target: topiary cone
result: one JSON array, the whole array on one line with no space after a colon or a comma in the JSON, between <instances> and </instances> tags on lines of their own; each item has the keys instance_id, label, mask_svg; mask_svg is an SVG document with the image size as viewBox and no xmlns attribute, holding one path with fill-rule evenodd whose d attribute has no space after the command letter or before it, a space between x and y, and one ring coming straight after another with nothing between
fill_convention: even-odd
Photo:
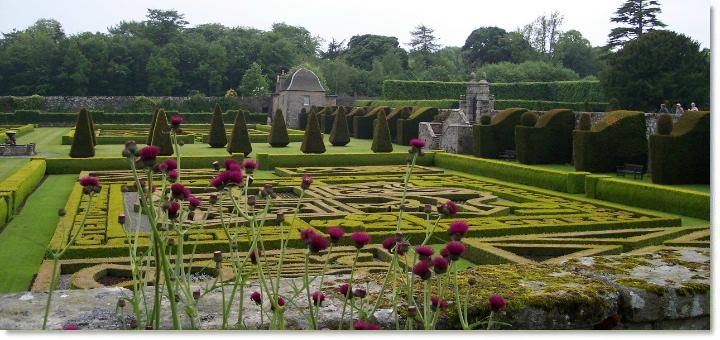
<instances>
[{"instance_id":1,"label":"topiary cone","mask_svg":"<svg viewBox=\"0 0 720 340\"><path fill-rule=\"evenodd\" d=\"M214 110L211 120L211 125L210 127L208 144L213 148L220 148L224 147L227 143L227 137L223 120L222 116L222 112L220 106L216 103Z\"/></svg>"},{"instance_id":2,"label":"topiary cone","mask_svg":"<svg viewBox=\"0 0 720 340\"><path fill-rule=\"evenodd\" d=\"M236 116L231 135L230 141L227 147L227 151L232 154L233 153L242 153L246 156L250 155L252 151L252 146L250 140L246 122L245 117L245 110L239 110Z\"/></svg>"},{"instance_id":3,"label":"topiary cone","mask_svg":"<svg viewBox=\"0 0 720 340\"><path fill-rule=\"evenodd\" d=\"M70 149L69 156L73 158L83 158L94 157L95 153L94 147L91 135L89 112L84 107L79 113L75 128L75 133L73 138L73 142Z\"/></svg>"},{"instance_id":4,"label":"topiary cone","mask_svg":"<svg viewBox=\"0 0 720 340\"><path fill-rule=\"evenodd\" d=\"M330 143L334 146L343 146L347 145L350 141L350 134L346 115L345 110L341 105L335 112L335 116L329 138Z\"/></svg>"},{"instance_id":5,"label":"topiary cone","mask_svg":"<svg viewBox=\"0 0 720 340\"><path fill-rule=\"evenodd\" d=\"M286 124L284 116L282 110L278 109L273 117L271 129L268 138L268 143L273 147L283 147L287 146L290 142Z\"/></svg>"},{"instance_id":6,"label":"topiary cone","mask_svg":"<svg viewBox=\"0 0 720 340\"><path fill-rule=\"evenodd\" d=\"M155 124L159 110L157 107L153 112L149 131L145 144L150 145L151 145L153 136L153 132L155 128Z\"/></svg>"},{"instance_id":7,"label":"topiary cone","mask_svg":"<svg viewBox=\"0 0 720 340\"><path fill-rule=\"evenodd\" d=\"M159 147L161 156L168 156L173 155L174 151L173 146L171 139L170 132L170 128L167 117L166 113L163 109L159 109L157 114L155 124L154 122L153 138L150 144Z\"/></svg>"},{"instance_id":8,"label":"topiary cone","mask_svg":"<svg viewBox=\"0 0 720 340\"><path fill-rule=\"evenodd\" d=\"M89 127L90 127L92 143L94 147L95 146L97 145L96 136L96 132L95 128L94 119L91 111L88 111Z\"/></svg>"},{"instance_id":9,"label":"topiary cone","mask_svg":"<svg viewBox=\"0 0 720 340\"><path fill-rule=\"evenodd\" d=\"M375 120L373 130L373 140L371 150L376 153L392 152L393 150L389 128L387 121L385 112L381 110L377 115L377 117Z\"/></svg>"},{"instance_id":10,"label":"topiary cone","mask_svg":"<svg viewBox=\"0 0 720 340\"><path fill-rule=\"evenodd\" d=\"M323 139L323 135L320 129L320 125L318 117L318 113L312 111L308 116L308 120L302 144L301 145L301 151L304 153L324 153L326 150Z\"/></svg>"}]
</instances>

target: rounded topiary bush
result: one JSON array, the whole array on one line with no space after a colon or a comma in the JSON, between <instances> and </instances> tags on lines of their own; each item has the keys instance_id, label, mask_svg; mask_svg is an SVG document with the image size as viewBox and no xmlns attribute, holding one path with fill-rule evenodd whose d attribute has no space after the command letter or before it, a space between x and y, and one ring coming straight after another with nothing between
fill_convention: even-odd
<instances>
[{"instance_id":1,"label":"rounded topiary bush","mask_svg":"<svg viewBox=\"0 0 720 340\"><path fill-rule=\"evenodd\" d=\"M536 125L538 119L538 115L534 112L532 112L528 111L528 112L523 113L520 118L520 122L522 126L532 127Z\"/></svg>"},{"instance_id":2,"label":"rounded topiary bush","mask_svg":"<svg viewBox=\"0 0 720 340\"><path fill-rule=\"evenodd\" d=\"M581 114L579 121L579 130L587 131L591 130L592 126L592 119L590 113L586 112L585 112Z\"/></svg>"},{"instance_id":3,"label":"rounded topiary bush","mask_svg":"<svg viewBox=\"0 0 720 340\"><path fill-rule=\"evenodd\" d=\"M227 143L227 137L223 120L222 116L222 112L220 106L216 103L214 110L211 120L211 124L209 134L209 139L208 144L213 148L220 148L224 147Z\"/></svg>"},{"instance_id":4,"label":"rounded topiary bush","mask_svg":"<svg viewBox=\"0 0 720 340\"><path fill-rule=\"evenodd\" d=\"M490 125L490 124L492 120L491 116L487 115L482 115L480 118L480 124L483 125Z\"/></svg>"},{"instance_id":5,"label":"rounded topiary bush","mask_svg":"<svg viewBox=\"0 0 720 340\"><path fill-rule=\"evenodd\" d=\"M286 124L284 116L282 110L278 109L273 117L271 129L268 138L268 143L273 147L283 147L287 146L290 142Z\"/></svg>"},{"instance_id":6,"label":"rounded topiary bush","mask_svg":"<svg viewBox=\"0 0 720 340\"><path fill-rule=\"evenodd\" d=\"M665 113L659 116L657 120L657 124L656 129L657 133L661 135L668 135L672 132L674 123L672 118L669 114Z\"/></svg>"}]
</instances>

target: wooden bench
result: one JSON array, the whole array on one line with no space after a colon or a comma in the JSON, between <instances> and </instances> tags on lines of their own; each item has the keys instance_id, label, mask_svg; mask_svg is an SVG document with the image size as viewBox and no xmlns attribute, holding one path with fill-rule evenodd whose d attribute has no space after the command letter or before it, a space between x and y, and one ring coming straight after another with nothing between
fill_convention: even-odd
<instances>
[{"instance_id":1,"label":"wooden bench","mask_svg":"<svg viewBox=\"0 0 720 340\"><path fill-rule=\"evenodd\" d=\"M504 160L516 160L516 151L514 150L505 150L501 152L500 152L498 156L499 159Z\"/></svg>"},{"instance_id":2,"label":"wooden bench","mask_svg":"<svg viewBox=\"0 0 720 340\"><path fill-rule=\"evenodd\" d=\"M644 171L644 166L636 164L629 164L627 163L621 166L617 166L617 176L622 177L626 177L624 176L632 174L634 179L643 179Z\"/></svg>"}]
</instances>

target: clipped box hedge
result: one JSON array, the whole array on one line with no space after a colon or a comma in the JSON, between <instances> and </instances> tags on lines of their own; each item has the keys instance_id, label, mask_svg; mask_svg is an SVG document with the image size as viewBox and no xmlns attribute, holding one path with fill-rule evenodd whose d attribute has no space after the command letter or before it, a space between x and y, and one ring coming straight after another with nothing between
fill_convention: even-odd
<instances>
[{"instance_id":1,"label":"clipped box hedge","mask_svg":"<svg viewBox=\"0 0 720 340\"><path fill-rule=\"evenodd\" d=\"M424 100L419 99L411 100L391 100L379 99L377 100L357 100L353 101L353 106L387 106L395 108L410 106L431 107L435 107L439 109L459 109L459 99L446 99Z\"/></svg>"},{"instance_id":2,"label":"clipped box hedge","mask_svg":"<svg viewBox=\"0 0 720 340\"><path fill-rule=\"evenodd\" d=\"M606 102L607 100L599 81L557 81L553 82L529 82L507 83L491 83L490 88L491 93L499 100L512 99L569 102ZM431 100L442 100L450 98L459 98L467 92L467 82L414 81L396 80L384 80L383 85L383 97L388 100L412 100L416 99Z\"/></svg>"},{"instance_id":3,"label":"clipped box hedge","mask_svg":"<svg viewBox=\"0 0 720 340\"><path fill-rule=\"evenodd\" d=\"M609 105L607 102L575 102L553 101L535 100L513 99L509 99L505 100L496 100L494 107L497 110L501 110L516 107L524 107L530 109L530 110L543 111L549 110L560 107L570 109L574 111L593 112L605 112Z\"/></svg>"},{"instance_id":4,"label":"clipped box hedge","mask_svg":"<svg viewBox=\"0 0 720 340\"><path fill-rule=\"evenodd\" d=\"M576 171L585 171L597 173L604 173L615 172L617 166L621 166L627 163L647 166L646 122L644 113L635 111L613 111L592 127L591 131L577 130L573 132L574 163Z\"/></svg>"},{"instance_id":5,"label":"clipped box hedge","mask_svg":"<svg viewBox=\"0 0 720 340\"><path fill-rule=\"evenodd\" d=\"M5 226L9 221L12 216L12 212L10 208L10 194L6 192L0 192L0 232L3 230Z\"/></svg>"},{"instance_id":6,"label":"clipped box hedge","mask_svg":"<svg viewBox=\"0 0 720 340\"><path fill-rule=\"evenodd\" d=\"M6 113L0 114L0 125L21 124L60 125L73 125L77 120L77 113L49 113L37 111L19 110L12 113ZM108 113L101 111L91 111L93 119L96 124L102 124L106 123L117 124L121 124L125 123L130 124L145 123L150 124L152 117L152 113ZM186 123L209 123L212 113L207 112L179 113L175 111L166 111L168 117L177 114L183 115ZM248 113L246 116L246 122L253 123L264 124L267 120L267 114L263 113ZM234 121L237 110L228 110L223 115L224 121Z\"/></svg>"},{"instance_id":7,"label":"clipped box hedge","mask_svg":"<svg viewBox=\"0 0 720 340\"><path fill-rule=\"evenodd\" d=\"M351 153L329 154L270 154L262 153L257 155L257 160L261 170L271 170L277 167L306 167L311 166L315 167L332 166L358 166L381 165L401 165L407 162L408 153L402 152L395 152L391 153ZM432 166L434 163L435 152L427 152L422 157L418 157L416 164Z\"/></svg>"},{"instance_id":8,"label":"clipped box hedge","mask_svg":"<svg viewBox=\"0 0 720 340\"><path fill-rule=\"evenodd\" d=\"M523 184L556 191L576 194L585 192L585 176L590 174L583 172L568 172L546 169L503 161L479 158L464 155L452 154L437 151L434 158L436 166L443 168L501 180L511 182Z\"/></svg>"},{"instance_id":9,"label":"clipped box hedge","mask_svg":"<svg viewBox=\"0 0 720 340\"><path fill-rule=\"evenodd\" d=\"M649 156L651 164L653 183L662 184L710 184L710 112L694 112L690 111L684 113L677 123L675 123L672 132L668 135L653 134L649 137Z\"/></svg>"},{"instance_id":10,"label":"clipped box hedge","mask_svg":"<svg viewBox=\"0 0 720 340\"><path fill-rule=\"evenodd\" d=\"M419 134L419 124L422 122L430 122L440 113L437 107L421 107L413 111L408 118L398 118L396 124L396 143L402 145L409 145L410 139L418 138Z\"/></svg>"},{"instance_id":11,"label":"clipped box hedge","mask_svg":"<svg viewBox=\"0 0 720 340\"><path fill-rule=\"evenodd\" d=\"M5 193L10 197L8 207L11 216L14 215L25 200L35 189L43 179L46 173L46 163L44 159L32 159L12 175L0 182L0 193Z\"/></svg>"},{"instance_id":12,"label":"clipped box hedge","mask_svg":"<svg viewBox=\"0 0 720 340\"><path fill-rule=\"evenodd\" d=\"M709 193L705 193L659 185L628 180L605 175L586 176L585 186L587 197L632 206L702 219L709 220L711 209Z\"/></svg>"},{"instance_id":13,"label":"clipped box hedge","mask_svg":"<svg viewBox=\"0 0 720 340\"><path fill-rule=\"evenodd\" d=\"M572 162L572 133L575 127L575 116L573 111L566 109L556 109L547 112L539 118L535 126L531 127L519 125L515 126L515 134L516 154L518 162L524 164L564 164Z\"/></svg>"},{"instance_id":14,"label":"clipped box hedge","mask_svg":"<svg viewBox=\"0 0 720 340\"><path fill-rule=\"evenodd\" d=\"M502 111L496 114L489 125L473 125L473 153L476 157L491 158L498 158L503 151L510 150L515 150L515 126L519 124L521 115L529 110L522 108L510 108Z\"/></svg>"},{"instance_id":15,"label":"clipped box hedge","mask_svg":"<svg viewBox=\"0 0 720 340\"><path fill-rule=\"evenodd\" d=\"M124 170L130 170L130 165L126 158L118 157L95 157L84 159L62 158L50 158L46 159L47 165L47 174L76 174L82 171ZM227 156L183 156L181 160L181 167L185 169L196 169L211 168L214 161L220 161L231 158L240 161L244 160L244 154L235 153ZM172 157L162 156L157 158L159 163Z\"/></svg>"}]
</instances>

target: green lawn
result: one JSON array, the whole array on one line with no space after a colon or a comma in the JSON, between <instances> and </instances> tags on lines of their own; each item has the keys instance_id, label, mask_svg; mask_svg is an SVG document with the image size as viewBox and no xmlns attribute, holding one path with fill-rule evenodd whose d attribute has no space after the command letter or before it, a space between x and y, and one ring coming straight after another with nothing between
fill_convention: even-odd
<instances>
[{"instance_id":1,"label":"green lawn","mask_svg":"<svg viewBox=\"0 0 720 340\"><path fill-rule=\"evenodd\" d=\"M2 266L0 278L0 293L18 292L27 290L45 255L47 246L55 231L59 218L57 214L58 210L64 207L74 183L77 179L77 175L57 175L47 177L29 198L19 214L15 216L0 235L0 262Z\"/></svg>"}]
</instances>

